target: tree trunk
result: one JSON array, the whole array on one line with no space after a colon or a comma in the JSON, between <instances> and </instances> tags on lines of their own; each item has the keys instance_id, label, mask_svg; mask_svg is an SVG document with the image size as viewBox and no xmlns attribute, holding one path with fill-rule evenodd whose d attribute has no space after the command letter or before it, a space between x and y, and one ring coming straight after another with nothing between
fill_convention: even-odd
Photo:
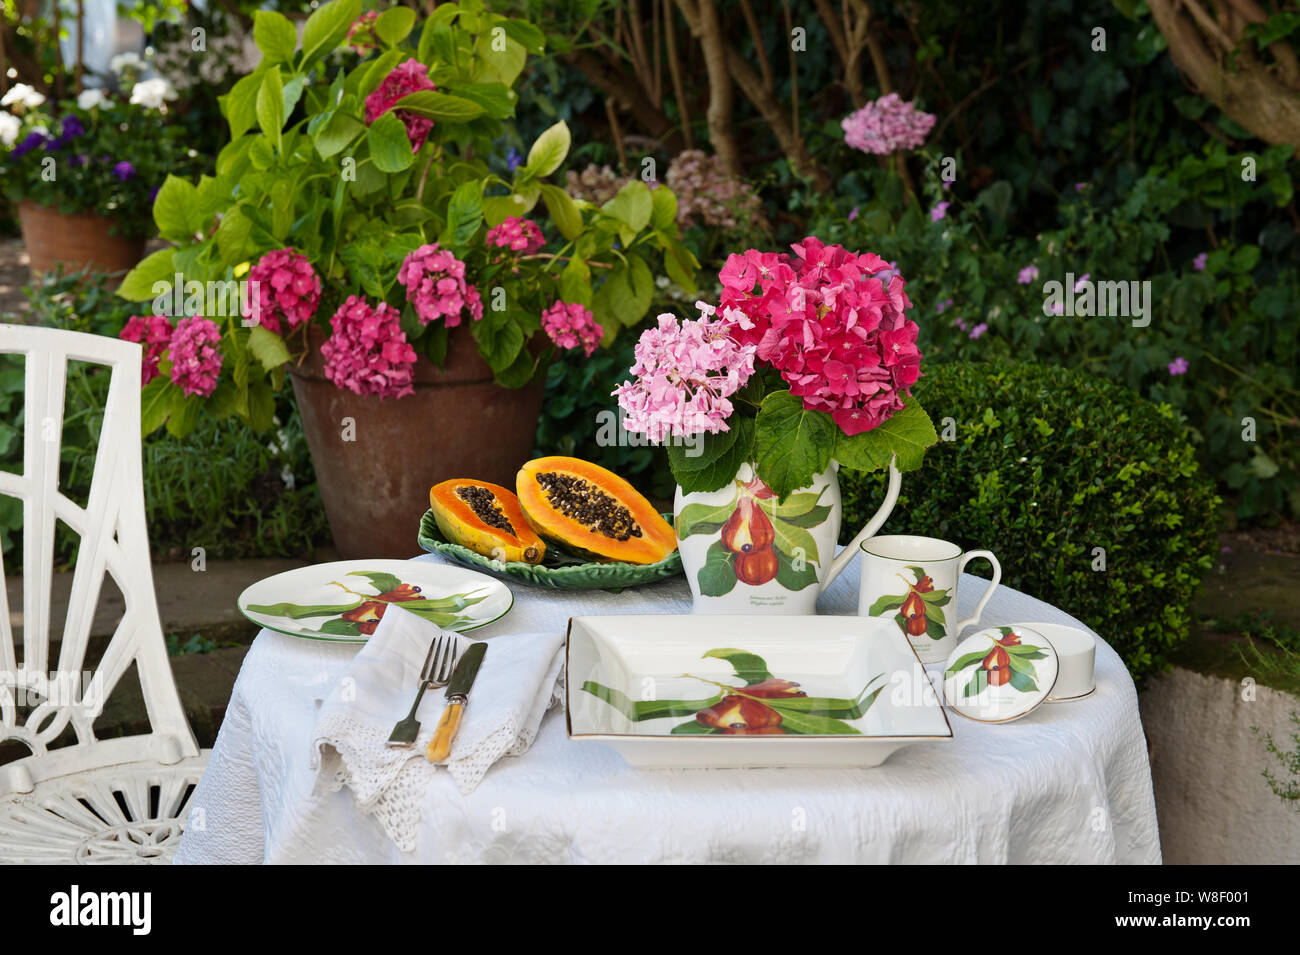
<instances>
[{"instance_id":1,"label":"tree trunk","mask_svg":"<svg viewBox=\"0 0 1300 955\"><path fill-rule=\"evenodd\" d=\"M727 172L739 176L742 170L732 124L734 96L728 65L730 50L722 36L720 20L713 0L678 0L678 5L693 35L700 41L709 82L709 97L706 118L713 150Z\"/></svg>"}]
</instances>

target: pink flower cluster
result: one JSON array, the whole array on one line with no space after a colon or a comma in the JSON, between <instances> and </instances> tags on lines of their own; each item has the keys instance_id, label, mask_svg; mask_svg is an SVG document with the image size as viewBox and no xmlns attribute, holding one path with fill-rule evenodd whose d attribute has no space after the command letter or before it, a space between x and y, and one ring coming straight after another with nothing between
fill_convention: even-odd
<instances>
[{"instance_id":1,"label":"pink flower cluster","mask_svg":"<svg viewBox=\"0 0 1300 955\"><path fill-rule=\"evenodd\" d=\"M427 67L412 57L397 66L388 74L377 89L365 98L365 122L372 125L382 114L387 112L401 99L414 92L436 89L435 85L428 77ZM413 152L417 152L424 144L434 124L432 119L419 116L407 110L397 110L396 115L404 124Z\"/></svg>"},{"instance_id":2,"label":"pink flower cluster","mask_svg":"<svg viewBox=\"0 0 1300 955\"><path fill-rule=\"evenodd\" d=\"M273 332L280 333L280 317L284 318L290 330L313 318L320 302L322 287L320 279L306 257L291 248L268 251L249 272L249 281L253 283L253 294L249 296L243 315Z\"/></svg>"},{"instance_id":3,"label":"pink flower cluster","mask_svg":"<svg viewBox=\"0 0 1300 955\"><path fill-rule=\"evenodd\" d=\"M463 312L467 310L475 322L483 317L483 307L479 291L465 280L465 264L448 251L441 249L437 242L418 247L406 256L399 270L398 281L406 288L408 301L412 304L421 323L426 325L440 317L444 319L448 328L460 325Z\"/></svg>"},{"instance_id":4,"label":"pink flower cluster","mask_svg":"<svg viewBox=\"0 0 1300 955\"><path fill-rule=\"evenodd\" d=\"M853 435L875 428L905 406L902 397L919 378L921 354L916 344L918 326L904 315L911 304L905 293L905 281L880 257L870 253L858 255L810 237L793 246L794 257L752 250L730 256L719 275L723 288L720 308L735 340L756 346L756 357L774 367L807 409L827 411L846 434Z\"/></svg>"},{"instance_id":5,"label":"pink flower cluster","mask_svg":"<svg viewBox=\"0 0 1300 955\"><path fill-rule=\"evenodd\" d=\"M519 217L509 216L498 225L488 230L485 241L489 248L499 248L526 255L531 255L539 251L544 246L545 241L541 228L533 221Z\"/></svg>"},{"instance_id":6,"label":"pink flower cluster","mask_svg":"<svg viewBox=\"0 0 1300 955\"><path fill-rule=\"evenodd\" d=\"M557 301L542 312L540 319L542 329L556 346L565 349L582 348L589 358L598 347L604 331L586 307L580 304Z\"/></svg>"},{"instance_id":7,"label":"pink flower cluster","mask_svg":"<svg viewBox=\"0 0 1300 955\"><path fill-rule=\"evenodd\" d=\"M658 444L671 436L686 437L706 432L717 433L730 430L727 420L733 410L729 397L746 384L754 371L755 345L738 343L729 333L729 324L712 318L715 310L702 302L697 304L702 318L679 322L668 313L658 316L658 327L644 330L635 349L635 360L631 370L637 379L625 382L613 391L625 415L624 428L630 432L643 433Z\"/></svg>"},{"instance_id":8,"label":"pink flower cluster","mask_svg":"<svg viewBox=\"0 0 1300 955\"><path fill-rule=\"evenodd\" d=\"M868 153L886 155L902 150L913 150L923 145L936 120L935 116L916 109L912 103L904 101L895 93L890 93L846 116L841 122L847 145Z\"/></svg>"},{"instance_id":9,"label":"pink flower cluster","mask_svg":"<svg viewBox=\"0 0 1300 955\"><path fill-rule=\"evenodd\" d=\"M170 343L169 356L172 363L171 381L187 395L195 395L206 398L211 395L216 388L222 364L222 355L219 347L221 336L219 326L213 321L200 316L179 319Z\"/></svg>"},{"instance_id":10,"label":"pink flower cluster","mask_svg":"<svg viewBox=\"0 0 1300 955\"><path fill-rule=\"evenodd\" d=\"M364 54L378 47L378 41L374 33L374 25L379 16L379 11L365 11L351 24L348 30L345 42L352 47L357 54Z\"/></svg>"},{"instance_id":11,"label":"pink flower cluster","mask_svg":"<svg viewBox=\"0 0 1300 955\"><path fill-rule=\"evenodd\" d=\"M142 316L131 316L119 334L119 339L142 344L143 350L141 373L142 377L141 386L146 385L158 375L158 362L166 351L173 334L173 326L167 317L156 315Z\"/></svg>"},{"instance_id":12,"label":"pink flower cluster","mask_svg":"<svg viewBox=\"0 0 1300 955\"><path fill-rule=\"evenodd\" d=\"M401 329L399 312L384 302L374 309L361 297L352 294L339 308L331 319L332 335L321 346L325 376L339 388L345 388L357 394L399 398L413 393L413 369L417 355Z\"/></svg>"},{"instance_id":13,"label":"pink flower cluster","mask_svg":"<svg viewBox=\"0 0 1300 955\"><path fill-rule=\"evenodd\" d=\"M666 184L674 193L678 201L677 224L684 229L699 225L728 230L744 228L763 229L768 226L763 216L761 199L747 183L727 173L720 160L699 150L685 150L673 158L665 175Z\"/></svg>"}]
</instances>

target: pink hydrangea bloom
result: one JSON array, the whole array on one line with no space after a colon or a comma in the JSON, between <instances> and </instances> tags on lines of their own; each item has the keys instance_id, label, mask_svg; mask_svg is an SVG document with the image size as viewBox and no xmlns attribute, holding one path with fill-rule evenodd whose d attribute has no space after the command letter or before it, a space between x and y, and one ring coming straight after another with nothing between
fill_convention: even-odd
<instances>
[{"instance_id":1,"label":"pink hydrangea bloom","mask_svg":"<svg viewBox=\"0 0 1300 955\"><path fill-rule=\"evenodd\" d=\"M273 332L280 332L280 318L284 317L290 330L313 318L320 301L322 288L321 281L307 258L291 248L268 251L249 272L249 280L253 285L243 315Z\"/></svg>"},{"instance_id":2,"label":"pink hydrangea bloom","mask_svg":"<svg viewBox=\"0 0 1300 955\"><path fill-rule=\"evenodd\" d=\"M528 255L534 254L544 246L545 240L540 227L533 221L519 217L512 216L506 218L498 225L488 230L485 241L488 247L494 247Z\"/></svg>"},{"instance_id":3,"label":"pink hydrangea bloom","mask_svg":"<svg viewBox=\"0 0 1300 955\"><path fill-rule=\"evenodd\" d=\"M389 111L400 99L414 92L436 89L435 84L428 78L427 68L416 59L411 58L396 66L385 78L377 89L365 99L365 119L367 124L372 124L381 115ZM413 153L422 147L434 125L433 120L419 116L406 110L397 110L396 115L404 123Z\"/></svg>"},{"instance_id":4,"label":"pink hydrangea bloom","mask_svg":"<svg viewBox=\"0 0 1300 955\"><path fill-rule=\"evenodd\" d=\"M658 317L658 327L644 330L635 349L634 381L626 381L612 392L625 414L624 427L630 432L643 433L658 444L670 437L686 437L703 433L717 433L730 430L727 419L734 409L729 397L746 384L753 373L756 348L753 344L741 344L730 334L729 323L713 319L714 308L700 302L701 319L678 322L673 316L664 313Z\"/></svg>"},{"instance_id":5,"label":"pink hydrangea bloom","mask_svg":"<svg viewBox=\"0 0 1300 955\"><path fill-rule=\"evenodd\" d=\"M321 347L326 377L338 387L347 389L358 395L399 398L413 393L413 368L417 357L400 326L400 312L385 303L373 308L361 297L352 294L339 308L331 319L332 335Z\"/></svg>"},{"instance_id":6,"label":"pink hydrangea bloom","mask_svg":"<svg viewBox=\"0 0 1300 955\"><path fill-rule=\"evenodd\" d=\"M345 42L352 47L356 53L363 54L378 47L378 42L374 33L374 24L379 16L379 11L365 11L349 26Z\"/></svg>"},{"instance_id":7,"label":"pink hydrangea bloom","mask_svg":"<svg viewBox=\"0 0 1300 955\"><path fill-rule=\"evenodd\" d=\"M143 348L141 373L142 377L141 386L148 384L158 373L158 362L167 349L173 334L173 326L167 317L156 315L147 316L130 316L119 335L120 339L141 344Z\"/></svg>"},{"instance_id":8,"label":"pink hydrangea bloom","mask_svg":"<svg viewBox=\"0 0 1300 955\"><path fill-rule=\"evenodd\" d=\"M170 343L169 356L172 363L171 379L186 395L210 396L216 388L222 364L222 356L219 346L222 337L219 328L214 321L200 316L179 319Z\"/></svg>"},{"instance_id":9,"label":"pink hydrangea bloom","mask_svg":"<svg viewBox=\"0 0 1300 955\"><path fill-rule=\"evenodd\" d=\"M542 312L540 320L542 329L557 346L564 349L582 348L588 357L594 353L602 338L603 330L586 307L580 304L557 301Z\"/></svg>"},{"instance_id":10,"label":"pink hydrangea bloom","mask_svg":"<svg viewBox=\"0 0 1300 955\"><path fill-rule=\"evenodd\" d=\"M916 109L912 103L904 101L895 93L890 93L852 113L841 121L847 146L873 154L886 155L899 151L920 148L936 121L935 116Z\"/></svg>"},{"instance_id":11,"label":"pink hydrangea bloom","mask_svg":"<svg viewBox=\"0 0 1300 955\"><path fill-rule=\"evenodd\" d=\"M811 237L793 246L794 257L752 251L730 255L719 276L723 289L720 308L735 340L756 346L756 357L774 367L807 409L827 411L846 434L853 435L878 426L904 407L903 396L919 378L921 354L916 343L918 326L904 314L911 304L905 292L905 280L885 261L872 253L856 254Z\"/></svg>"},{"instance_id":12,"label":"pink hydrangea bloom","mask_svg":"<svg viewBox=\"0 0 1300 955\"><path fill-rule=\"evenodd\" d=\"M438 318L444 318L448 328L460 325L463 312L468 311L473 320L480 320L483 315L482 301L477 289L465 281L465 264L435 242L421 246L407 255L399 270L398 281L406 288L408 301L412 304L421 323L426 325Z\"/></svg>"}]
</instances>

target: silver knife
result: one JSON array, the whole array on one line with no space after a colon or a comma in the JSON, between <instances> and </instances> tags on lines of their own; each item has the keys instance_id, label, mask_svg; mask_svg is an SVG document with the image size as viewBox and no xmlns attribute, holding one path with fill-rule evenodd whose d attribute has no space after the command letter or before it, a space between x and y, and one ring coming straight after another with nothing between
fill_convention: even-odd
<instances>
[{"instance_id":1,"label":"silver knife","mask_svg":"<svg viewBox=\"0 0 1300 955\"><path fill-rule=\"evenodd\" d=\"M445 760L449 755L454 738L458 730L469 693L486 653L487 645L481 641L472 644L462 655L447 686L445 696L447 703L426 753L428 760L435 763Z\"/></svg>"}]
</instances>

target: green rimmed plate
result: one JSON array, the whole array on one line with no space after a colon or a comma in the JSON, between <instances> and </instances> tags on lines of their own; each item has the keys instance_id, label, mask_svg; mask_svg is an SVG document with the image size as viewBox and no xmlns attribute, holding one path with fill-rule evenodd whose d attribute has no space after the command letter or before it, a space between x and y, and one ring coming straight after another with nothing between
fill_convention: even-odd
<instances>
[{"instance_id":1,"label":"green rimmed plate","mask_svg":"<svg viewBox=\"0 0 1300 955\"><path fill-rule=\"evenodd\" d=\"M467 567L541 587L564 590L608 590L614 592L667 579L683 573L680 554L677 550L658 563L644 565L618 562L598 563L570 556L549 545L543 564L537 565L520 562L505 562L486 557L463 546L446 541L430 509L421 520L418 543L426 551L443 555ZM665 518L671 523L673 515L665 514Z\"/></svg>"}]
</instances>

